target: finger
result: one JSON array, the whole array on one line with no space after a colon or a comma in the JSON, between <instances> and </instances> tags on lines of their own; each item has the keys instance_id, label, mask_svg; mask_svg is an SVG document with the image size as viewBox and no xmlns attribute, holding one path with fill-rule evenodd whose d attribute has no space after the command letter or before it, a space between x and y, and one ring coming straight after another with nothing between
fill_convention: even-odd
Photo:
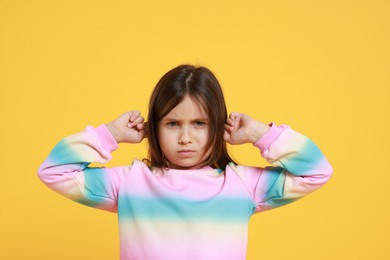
<instances>
[{"instance_id":1,"label":"finger","mask_svg":"<svg viewBox=\"0 0 390 260\"><path fill-rule=\"evenodd\" d=\"M133 110L128 112L129 114L129 123L128 121L127 126L131 128L132 127L136 126L138 123L142 123L144 119L141 115L140 117L140 112L136 110Z\"/></svg>"},{"instance_id":2,"label":"finger","mask_svg":"<svg viewBox=\"0 0 390 260\"><path fill-rule=\"evenodd\" d=\"M142 124L144 122L144 118L141 116L140 116L136 118L135 119L132 123L133 126L140 124Z\"/></svg>"},{"instance_id":3,"label":"finger","mask_svg":"<svg viewBox=\"0 0 390 260\"><path fill-rule=\"evenodd\" d=\"M138 123L136 126L137 129L140 130L144 130L146 126L145 127L145 123L141 122L143 123Z\"/></svg>"},{"instance_id":4,"label":"finger","mask_svg":"<svg viewBox=\"0 0 390 260\"><path fill-rule=\"evenodd\" d=\"M233 119L228 118L227 121L227 125L230 126L230 132L234 130L236 127L237 129L238 123L239 123L237 119L233 116Z\"/></svg>"},{"instance_id":5,"label":"finger","mask_svg":"<svg viewBox=\"0 0 390 260\"><path fill-rule=\"evenodd\" d=\"M237 125L238 121L239 123L240 118L240 114L236 112L234 112L230 114L228 120L229 124L233 126L236 125Z\"/></svg>"},{"instance_id":6,"label":"finger","mask_svg":"<svg viewBox=\"0 0 390 260\"><path fill-rule=\"evenodd\" d=\"M230 133L232 131L233 127L231 125L225 124L224 127L225 131L228 131Z\"/></svg>"},{"instance_id":7,"label":"finger","mask_svg":"<svg viewBox=\"0 0 390 260\"><path fill-rule=\"evenodd\" d=\"M226 142L230 143L231 141L230 135L228 131L224 131L224 133L223 137Z\"/></svg>"},{"instance_id":8,"label":"finger","mask_svg":"<svg viewBox=\"0 0 390 260\"><path fill-rule=\"evenodd\" d=\"M233 120L229 118L226 119L226 124L231 125L233 125Z\"/></svg>"},{"instance_id":9,"label":"finger","mask_svg":"<svg viewBox=\"0 0 390 260\"><path fill-rule=\"evenodd\" d=\"M129 112L129 121L132 122L138 117L140 116L140 112L137 110L133 110Z\"/></svg>"},{"instance_id":10,"label":"finger","mask_svg":"<svg viewBox=\"0 0 390 260\"><path fill-rule=\"evenodd\" d=\"M139 131L138 135L140 139L139 141L142 141L143 137L144 139L146 135L145 132L145 130L140 130L142 131Z\"/></svg>"},{"instance_id":11,"label":"finger","mask_svg":"<svg viewBox=\"0 0 390 260\"><path fill-rule=\"evenodd\" d=\"M231 112L233 113L230 113L229 118L232 119L236 119L239 113L235 112Z\"/></svg>"},{"instance_id":12,"label":"finger","mask_svg":"<svg viewBox=\"0 0 390 260\"><path fill-rule=\"evenodd\" d=\"M145 128L144 130L142 130L138 132L138 136L140 137L140 141L139 139L140 143L143 139L148 138L147 131Z\"/></svg>"}]
</instances>

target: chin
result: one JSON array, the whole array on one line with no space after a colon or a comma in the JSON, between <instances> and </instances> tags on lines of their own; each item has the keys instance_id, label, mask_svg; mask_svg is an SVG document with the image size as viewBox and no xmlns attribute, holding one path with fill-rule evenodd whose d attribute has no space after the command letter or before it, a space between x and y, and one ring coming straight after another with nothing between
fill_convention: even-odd
<instances>
[{"instance_id":1,"label":"chin","mask_svg":"<svg viewBox=\"0 0 390 260\"><path fill-rule=\"evenodd\" d=\"M173 163L172 168L181 169L194 169L199 168L203 165L200 163L191 163L187 162L189 163Z\"/></svg>"}]
</instances>

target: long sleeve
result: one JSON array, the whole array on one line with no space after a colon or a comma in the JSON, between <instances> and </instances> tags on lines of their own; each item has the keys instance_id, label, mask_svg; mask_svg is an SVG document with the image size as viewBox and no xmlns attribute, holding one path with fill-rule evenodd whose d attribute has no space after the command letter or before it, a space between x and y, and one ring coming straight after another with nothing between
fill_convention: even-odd
<instances>
[{"instance_id":1,"label":"long sleeve","mask_svg":"<svg viewBox=\"0 0 390 260\"><path fill-rule=\"evenodd\" d=\"M91 162L104 163L111 159L111 152L117 149L118 145L104 124L96 128L89 126L83 131L67 137L60 141L52 150L48 157L38 169L38 176L49 188L79 203L113 212L117 212L117 195L120 183L125 173L124 169L119 167L115 168L96 168L88 167Z\"/></svg>"},{"instance_id":2,"label":"long sleeve","mask_svg":"<svg viewBox=\"0 0 390 260\"><path fill-rule=\"evenodd\" d=\"M293 130L287 125L278 126L273 123L270 128L261 139L256 142L254 146L260 149L262 156L272 165L264 168L258 167L233 167L245 184L256 206L255 213L285 205L295 201L303 197L324 185L331 177L333 170L331 166L315 143L305 136Z\"/></svg>"}]
</instances>

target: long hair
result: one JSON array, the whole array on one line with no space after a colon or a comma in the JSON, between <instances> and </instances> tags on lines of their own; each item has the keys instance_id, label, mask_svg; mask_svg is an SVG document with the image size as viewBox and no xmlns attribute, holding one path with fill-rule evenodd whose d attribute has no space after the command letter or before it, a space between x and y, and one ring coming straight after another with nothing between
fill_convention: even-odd
<instances>
[{"instance_id":1,"label":"long hair","mask_svg":"<svg viewBox=\"0 0 390 260\"><path fill-rule=\"evenodd\" d=\"M206 145L206 151L211 148L210 156L201 163L201 166L210 166L214 168L224 169L229 162L233 162L227 151L226 143L223 137L224 133L224 126L227 116L227 111L224 96L220 85L217 79L211 71L203 66L197 67L190 65L180 65L166 73L158 82L151 96L149 104L149 111L147 119L147 127L149 150L148 159L144 160L150 167L159 168L169 168L169 163L163 154L159 144L158 127L158 123L176 106L188 95L195 101L199 102L208 116L209 122L209 139Z\"/></svg>"}]
</instances>

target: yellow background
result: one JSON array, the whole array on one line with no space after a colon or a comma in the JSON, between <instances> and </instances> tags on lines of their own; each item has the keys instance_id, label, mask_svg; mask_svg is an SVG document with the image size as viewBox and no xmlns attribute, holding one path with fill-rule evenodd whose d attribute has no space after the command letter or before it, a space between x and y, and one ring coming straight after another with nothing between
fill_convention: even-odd
<instances>
[{"instance_id":1,"label":"yellow background","mask_svg":"<svg viewBox=\"0 0 390 260\"><path fill-rule=\"evenodd\" d=\"M209 0L187 1L160 1L0 0L0 104L1 114L0 259L119 259L119 246L116 215L82 206L64 198L45 187L36 176L36 170L56 143L63 137L81 130L87 125L97 125L108 122L129 109L139 109L146 115L149 96L157 80L168 70L181 63L205 65L214 71L224 88L229 111L242 111L261 121L289 125L308 136L318 144L334 167L334 175L330 182L320 190L293 204L254 216L250 223L248 259L390 259L389 166L389 104L390 62L389 47L390 3L384 0L274 1L215 1ZM146 152L144 143L137 145L121 145L108 166L130 163L135 158L142 158ZM234 157L243 164L264 165L257 150L248 145L231 148Z\"/></svg>"}]
</instances>

